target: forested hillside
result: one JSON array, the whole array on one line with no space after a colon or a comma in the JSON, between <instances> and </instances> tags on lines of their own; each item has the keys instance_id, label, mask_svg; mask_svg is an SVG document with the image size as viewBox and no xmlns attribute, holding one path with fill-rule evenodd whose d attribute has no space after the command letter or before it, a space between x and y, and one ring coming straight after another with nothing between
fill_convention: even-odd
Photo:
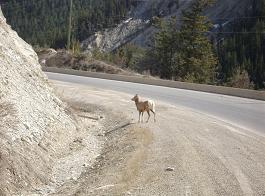
<instances>
[{"instance_id":1,"label":"forested hillside","mask_svg":"<svg viewBox=\"0 0 265 196\"><path fill-rule=\"evenodd\" d=\"M70 0L9 0L7 1L1 1L3 11L9 23L25 40L33 45L45 46L47 47L60 48L65 47L67 39L67 35L69 12L69 8ZM74 0L73 13L73 38L77 40L83 40L93 33L104 28L111 27L125 17L126 12L131 5L131 0Z\"/></svg>"},{"instance_id":2,"label":"forested hillside","mask_svg":"<svg viewBox=\"0 0 265 196\"><path fill-rule=\"evenodd\" d=\"M129 14L133 11L139 17L145 19L141 22L151 21L145 37L143 32L139 31L140 35L132 35L139 38L138 43L149 37L148 47L143 48L135 42L121 45L118 49L107 54L103 54L95 50L94 56L100 60L105 60L124 67L134 69L140 72L147 72L167 79L223 85L246 88L264 89L265 83L265 0L242 1L241 8L224 0L217 0L216 6L210 10L206 9L205 2L215 2L211 0L198 0L190 1L200 3L204 6L192 13L182 15L181 6L185 5L182 9L187 12L191 6L186 1L172 0L152 0L143 2L139 4L140 0L74 0L73 13L72 43L79 43L92 35L97 39L94 33L109 28L113 28L123 20L135 15ZM35 46L58 48L65 48L67 43L69 11L70 0L11 0L7 1L0 1L9 24L28 42ZM212 16L216 9L227 17L221 18ZM174 13L178 16L172 21L166 22ZM207 15L207 10L211 12L210 17L212 21L202 15ZM176 23L181 23L180 28L174 28ZM124 44L123 40L112 39ZM188 21L195 21L194 25ZM148 35L153 32L153 37ZM230 8L222 10L222 7ZM123 21L125 28L127 23ZM155 21L157 15L159 20ZM111 36L119 36L115 34Z\"/></svg>"},{"instance_id":3,"label":"forested hillside","mask_svg":"<svg viewBox=\"0 0 265 196\"><path fill-rule=\"evenodd\" d=\"M265 76L265 0L253 0L252 7L248 13L243 17L232 19L229 30L223 29L221 24L218 33L217 53L219 60L219 79L222 81L226 81L230 79L234 73L245 70L249 76L251 81L254 83L256 88L264 88Z\"/></svg>"},{"instance_id":4,"label":"forested hillside","mask_svg":"<svg viewBox=\"0 0 265 196\"><path fill-rule=\"evenodd\" d=\"M191 7L191 12L184 11L181 18L173 18L169 21L159 19L157 27L159 31L156 33L153 46L147 55L147 61L146 66L155 74L159 75L164 78L200 83L206 83L244 88L251 88L260 89L264 88L265 82L265 0L253 0L248 8L245 8L245 12L244 16L215 19L220 22L214 25L202 14L202 9L208 7L214 2L210 0L197 0ZM182 24L180 29L173 28L179 19Z\"/></svg>"}]
</instances>

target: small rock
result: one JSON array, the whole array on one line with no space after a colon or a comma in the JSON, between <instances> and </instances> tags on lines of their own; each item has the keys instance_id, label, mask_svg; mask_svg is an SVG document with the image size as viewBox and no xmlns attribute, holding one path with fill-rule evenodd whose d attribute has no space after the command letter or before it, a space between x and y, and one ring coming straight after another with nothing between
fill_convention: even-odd
<instances>
[{"instance_id":1,"label":"small rock","mask_svg":"<svg viewBox=\"0 0 265 196\"><path fill-rule=\"evenodd\" d=\"M169 167L164 170L166 171L174 171L174 168L170 167Z\"/></svg>"},{"instance_id":2,"label":"small rock","mask_svg":"<svg viewBox=\"0 0 265 196\"><path fill-rule=\"evenodd\" d=\"M30 129L28 128L30 128L28 124L24 123L25 128L28 130Z\"/></svg>"},{"instance_id":3,"label":"small rock","mask_svg":"<svg viewBox=\"0 0 265 196\"><path fill-rule=\"evenodd\" d=\"M77 138L76 140L75 138L73 142L76 143L82 143L82 139L81 138Z\"/></svg>"},{"instance_id":4,"label":"small rock","mask_svg":"<svg viewBox=\"0 0 265 196\"><path fill-rule=\"evenodd\" d=\"M72 180L76 181L77 179L77 177L72 177Z\"/></svg>"},{"instance_id":5,"label":"small rock","mask_svg":"<svg viewBox=\"0 0 265 196\"><path fill-rule=\"evenodd\" d=\"M54 184L56 182L52 179L50 179L50 182Z\"/></svg>"},{"instance_id":6,"label":"small rock","mask_svg":"<svg viewBox=\"0 0 265 196\"><path fill-rule=\"evenodd\" d=\"M21 137L21 141L26 142L28 141L23 137Z\"/></svg>"}]
</instances>

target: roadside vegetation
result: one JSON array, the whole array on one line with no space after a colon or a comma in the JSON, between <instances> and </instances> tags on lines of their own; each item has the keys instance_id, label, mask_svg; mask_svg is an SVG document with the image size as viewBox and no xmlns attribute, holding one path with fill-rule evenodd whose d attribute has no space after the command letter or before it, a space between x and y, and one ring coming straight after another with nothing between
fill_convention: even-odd
<instances>
[{"instance_id":1,"label":"roadside vegetation","mask_svg":"<svg viewBox=\"0 0 265 196\"><path fill-rule=\"evenodd\" d=\"M36 53L37 52L39 59L40 64L44 67L54 67L71 69L84 71L97 72L101 72L111 74L132 75L136 75L136 73L128 68L121 67L116 64L110 62L106 63L107 59L106 57L104 61L100 60L102 56L95 58L90 55L85 54L78 52L75 49L75 52L66 50L65 49L57 50L42 48L35 48Z\"/></svg>"}]
</instances>

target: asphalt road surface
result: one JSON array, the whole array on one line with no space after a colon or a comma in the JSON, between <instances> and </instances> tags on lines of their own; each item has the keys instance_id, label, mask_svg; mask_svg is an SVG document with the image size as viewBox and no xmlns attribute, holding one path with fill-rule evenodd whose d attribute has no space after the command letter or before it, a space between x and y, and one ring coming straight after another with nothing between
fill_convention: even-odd
<instances>
[{"instance_id":1,"label":"asphalt road surface","mask_svg":"<svg viewBox=\"0 0 265 196\"><path fill-rule=\"evenodd\" d=\"M133 95L136 94L172 104L176 106L182 106L190 108L196 112L209 115L248 130L260 133L263 135L265 134L265 101L262 101L222 95L179 89L156 86L132 83L93 78L68 75L53 73L47 73L49 80L55 80L86 85L98 88L128 93Z\"/></svg>"}]
</instances>

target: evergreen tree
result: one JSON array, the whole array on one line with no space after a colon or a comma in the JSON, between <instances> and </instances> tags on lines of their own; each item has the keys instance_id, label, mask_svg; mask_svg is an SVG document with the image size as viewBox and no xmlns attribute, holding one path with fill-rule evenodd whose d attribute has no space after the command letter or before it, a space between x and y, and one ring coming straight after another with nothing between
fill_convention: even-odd
<instances>
[{"instance_id":1,"label":"evergreen tree","mask_svg":"<svg viewBox=\"0 0 265 196\"><path fill-rule=\"evenodd\" d=\"M205 16L202 16L203 9L210 4L210 1L200 0L196 0L192 6L191 10L183 13L183 23L180 32L177 28L177 23L176 18L172 18L169 20L164 20L158 18L154 19L155 26L158 28L158 32L155 34L153 54L156 59L156 64L154 65L159 71L160 78L173 79L193 82L206 83L213 82L217 60L213 52L212 45L206 35L211 25Z\"/></svg>"},{"instance_id":2,"label":"evergreen tree","mask_svg":"<svg viewBox=\"0 0 265 196\"><path fill-rule=\"evenodd\" d=\"M160 73L159 74L161 78L170 79L173 77L176 69L175 54L178 48L179 44L179 32L177 31L176 22L176 18L172 17L172 18L168 20L164 20L157 18L155 24L155 26L160 30L156 33L155 37L154 50L154 56L156 57L157 61L156 67L157 66Z\"/></svg>"},{"instance_id":3,"label":"evergreen tree","mask_svg":"<svg viewBox=\"0 0 265 196\"><path fill-rule=\"evenodd\" d=\"M231 23L232 28L232 34L224 36L220 30L220 37L217 39L222 39L223 41L218 43L217 47L218 51L220 78L221 84L225 84L229 82L234 76L239 69L243 71L247 71L251 83L254 83L256 89L264 88L265 78L265 66L264 62L265 50L265 0L253 0L252 3L251 10L246 13L246 17L242 18L236 19Z\"/></svg>"},{"instance_id":4,"label":"evergreen tree","mask_svg":"<svg viewBox=\"0 0 265 196\"><path fill-rule=\"evenodd\" d=\"M182 43L180 53L178 54L179 64L178 69L179 69L178 73L180 77L187 81L194 82L204 83L208 83L213 81L215 68L216 68L217 60L213 52L212 46L206 34L211 26L211 24L207 18L201 14L204 8L211 4L211 0L196 0L193 4L190 11L183 11L183 23L180 30Z\"/></svg>"}]
</instances>

